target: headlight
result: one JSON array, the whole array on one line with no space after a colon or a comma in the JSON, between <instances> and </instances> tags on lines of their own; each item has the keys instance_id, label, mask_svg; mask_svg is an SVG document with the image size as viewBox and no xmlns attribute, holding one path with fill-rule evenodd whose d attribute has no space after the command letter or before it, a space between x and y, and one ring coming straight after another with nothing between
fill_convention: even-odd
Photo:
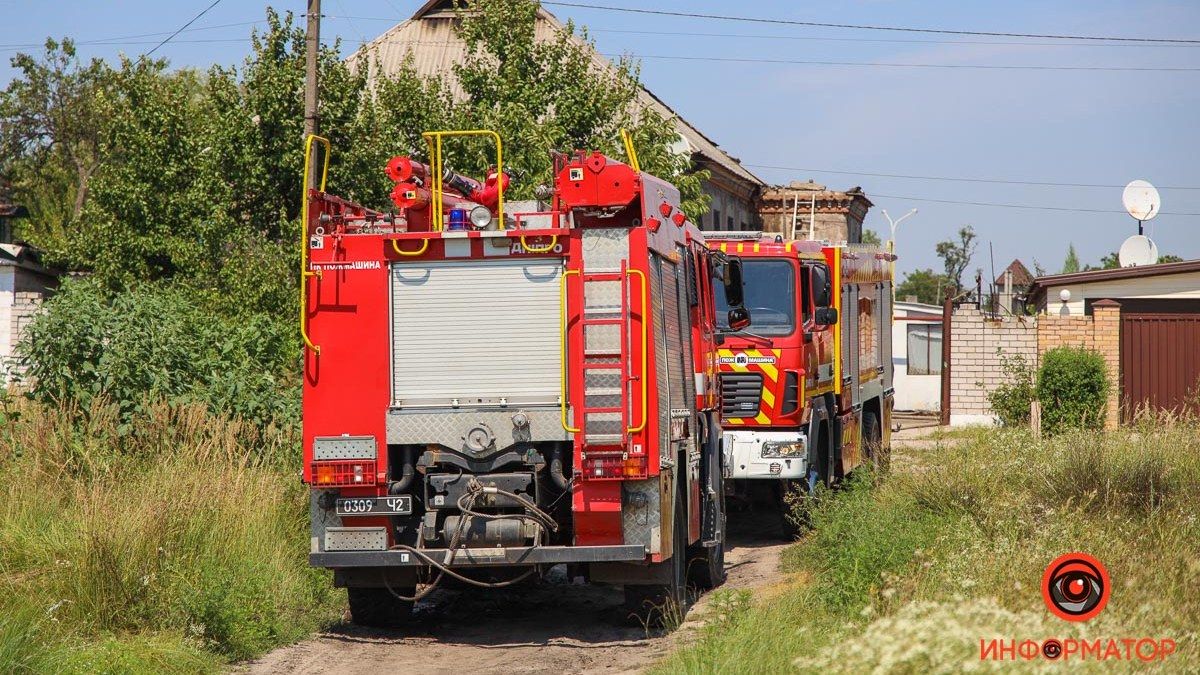
<instances>
[{"instance_id":1,"label":"headlight","mask_svg":"<svg viewBox=\"0 0 1200 675\"><path fill-rule=\"evenodd\" d=\"M492 222L493 217L489 209L484 206L480 205L474 207L470 210L469 217L471 223L474 228L478 230L486 229Z\"/></svg>"},{"instance_id":2,"label":"headlight","mask_svg":"<svg viewBox=\"0 0 1200 675\"><path fill-rule=\"evenodd\" d=\"M804 442L765 442L762 447L761 456L765 458L772 457L792 457L801 456L806 453L806 448Z\"/></svg>"}]
</instances>

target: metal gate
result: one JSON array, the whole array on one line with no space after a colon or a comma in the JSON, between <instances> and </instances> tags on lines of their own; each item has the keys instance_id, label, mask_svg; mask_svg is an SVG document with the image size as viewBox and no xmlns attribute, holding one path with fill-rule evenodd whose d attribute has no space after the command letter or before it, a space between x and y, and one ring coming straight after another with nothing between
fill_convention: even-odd
<instances>
[{"instance_id":1,"label":"metal gate","mask_svg":"<svg viewBox=\"0 0 1200 675\"><path fill-rule=\"evenodd\" d=\"M1127 422L1142 408L1180 412L1185 410L1200 411L1200 314L1144 313L1122 313L1120 348L1122 405L1122 417Z\"/></svg>"}]
</instances>

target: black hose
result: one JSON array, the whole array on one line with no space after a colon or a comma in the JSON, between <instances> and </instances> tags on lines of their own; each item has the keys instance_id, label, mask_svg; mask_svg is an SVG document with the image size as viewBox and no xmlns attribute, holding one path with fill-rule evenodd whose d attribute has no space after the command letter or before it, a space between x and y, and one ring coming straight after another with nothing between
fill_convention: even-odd
<instances>
[{"instance_id":1,"label":"black hose","mask_svg":"<svg viewBox=\"0 0 1200 675\"><path fill-rule=\"evenodd\" d=\"M414 480L415 474L413 455L412 448L405 446L402 450L402 462L400 479L389 484L388 495L397 495L402 494L408 490Z\"/></svg>"},{"instance_id":2,"label":"black hose","mask_svg":"<svg viewBox=\"0 0 1200 675\"><path fill-rule=\"evenodd\" d=\"M568 480L563 473L562 448L557 445L550 451L550 461L548 469L552 481L559 489L564 491L568 489L569 485Z\"/></svg>"}]
</instances>

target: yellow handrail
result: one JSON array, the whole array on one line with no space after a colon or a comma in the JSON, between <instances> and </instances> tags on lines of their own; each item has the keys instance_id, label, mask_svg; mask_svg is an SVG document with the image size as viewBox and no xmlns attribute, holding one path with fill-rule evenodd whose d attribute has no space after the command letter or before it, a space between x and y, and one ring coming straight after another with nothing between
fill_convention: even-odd
<instances>
[{"instance_id":1,"label":"yellow handrail","mask_svg":"<svg viewBox=\"0 0 1200 675\"><path fill-rule=\"evenodd\" d=\"M635 148L632 141L632 137L626 129L622 128L620 132L629 163L635 172L641 172L640 165Z\"/></svg>"},{"instance_id":2,"label":"yellow handrail","mask_svg":"<svg viewBox=\"0 0 1200 675\"><path fill-rule=\"evenodd\" d=\"M552 235L549 243L544 247L534 247L527 244L525 235L521 235L520 240L521 244L524 250L531 253L546 253L553 250L557 243L557 235Z\"/></svg>"},{"instance_id":3,"label":"yellow handrail","mask_svg":"<svg viewBox=\"0 0 1200 675\"><path fill-rule=\"evenodd\" d=\"M418 256L424 253L428 248L430 240L427 238L423 240L421 248L415 251L405 251L400 248L398 239L392 239L391 242L394 249L399 255L406 256Z\"/></svg>"},{"instance_id":4,"label":"yellow handrail","mask_svg":"<svg viewBox=\"0 0 1200 675\"><path fill-rule=\"evenodd\" d=\"M567 281L567 276L580 274L579 270L563 270L560 281L560 319L562 330L560 345L561 375L561 394L560 398L561 416L561 422L564 430L570 433L579 433L582 429L570 426L567 419L568 401L567 346L568 320L566 299Z\"/></svg>"},{"instance_id":5,"label":"yellow handrail","mask_svg":"<svg viewBox=\"0 0 1200 675\"><path fill-rule=\"evenodd\" d=\"M329 139L309 133L305 141L305 156L303 172L301 222L301 272L299 305L300 317L300 330L304 345L319 355L320 347L314 344L308 335L307 326L307 278L313 276L320 276L320 272L315 272L309 269L308 252L309 245L308 236L308 212L312 151L314 141L318 142L324 147L323 167L318 191L325 192L331 151L331 145Z\"/></svg>"},{"instance_id":6,"label":"yellow handrail","mask_svg":"<svg viewBox=\"0 0 1200 675\"><path fill-rule=\"evenodd\" d=\"M489 136L494 139L496 146L496 164L498 187L498 201L497 206L499 229L505 230L504 207L504 184L502 140L497 132L490 130L458 130L456 131L442 131L426 132L421 135L433 146L433 153L431 171L432 194L431 199L432 218L431 229L436 231L442 229L443 207L443 193L442 178L444 171L442 152L442 141L443 137L466 136Z\"/></svg>"},{"instance_id":7,"label":"yellow handrail","mask_svg":"<svg viewBox=\"0 0 1200 675\"><path fill-rule=\"evenodd\" d=\"M630 276L637 276L641 279L642 289L641 322L642 326L641 347L641 421L639 425L627 429L627 433L639 433L646 427L648 412L648 330L649 323L646 315L650 308L649 291L646 275L640 270L627 268L626 273Z\"/></svg>"}]
</instances>

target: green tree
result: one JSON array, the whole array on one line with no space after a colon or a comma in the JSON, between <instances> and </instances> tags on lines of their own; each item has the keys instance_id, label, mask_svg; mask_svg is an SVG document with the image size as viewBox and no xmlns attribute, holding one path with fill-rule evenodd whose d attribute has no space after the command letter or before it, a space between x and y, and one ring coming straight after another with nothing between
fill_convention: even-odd
<instances>
[{"instance_id":1,"label":"green tree","mask_svg":"<svg viewBox=\"0 0 1200 675\"><path fill-rule=\"evenodd\" d=\"M905 275L904 280L896 287L896 295L898 299L902 300L909 296L916 296L918 302L930 304L937 304L941 302L946 292L951 288L944 275L936 273L930 268L919 269Z\"/></svg>"},{"instance_id":2,"label":"green tree","mask_svg":"<svg viewBox=\"0 0 1200 675\"><path fill-rule=\"evenodd\" d=\"M953 239L942 241L936 245L936 253L943 261L945 272L944 276L950 282L951 290L951 295L956 296L963 292L962 275L969 264L977 245L975 241L976 236L972 227L968 225L959 229L957 241Z\"/></svg>"},{"instance_id":3,"label":"green tree","mask_svg":"<svg viewBox=\"0 0 1200 675\"><path fill-rule=\"evenodd\" d=\"M861 243L874 246L882 246L882 241L876 231L869 229L862 230Z\"/></svg>"},{"instance_id":4,"label":"green tree","mask_svg":"<svg viewBox=\"0 0 1200 675\"><path fill-rule=\"evenodd\" d=\"M111 83L112 69L99 58L84 63L78 56L73 41L47 39L40 58L21 52L10 60L18 74L0 94L0 174L12 181L15 200L29 208L30 216L22 236L32 241L54 258L62 256L67 246L66 239L87 203L92 181L104 162L100 147L103 126L112 114L105 94Z\"/></svg>"},{"instance_id":5,"label":"green tree","mask_svg":"<svg viewBox=\"0 0 1200 675\"><path fill-rule=\"evenodd\" d=\"M459 8L458 34L468 46L468 56L455 65L453 74L464 92L464 100L453 111L453 120L462 128L489 128L498 131L506 143L505 160L520 179L512 186L512 198L531 198L538 185L552 185L551 151L599 150L613 157L624 157L619 131L626 128L632 135L642 168L674 184L681 192L683 209L694 221L708 211L708 197L701 189L708 172L695 170L690 157L673 149L680 137L674 125L640 99L639 68L630 57L619 57L611 67L598 65L593 58L594 42L569 21L565 31L546 39L534 39L538 4L530 0L491 0L473 3L470 11ZM483 143L472 143L475 154L465 168L480 175L491 161Z\"/></svg>"},{"instance_id":6,"label":"green tree","mask_svg":"<svg viewBox=\"0 0 1200 675\"><path fill-rule=\"evenodd\" d=\"M1067 254L1062 267L1061 273L1066 274L1080 271L1081 265L1077 254L1072 243L1069 246Z\"/></svg>"}]
</instances>

